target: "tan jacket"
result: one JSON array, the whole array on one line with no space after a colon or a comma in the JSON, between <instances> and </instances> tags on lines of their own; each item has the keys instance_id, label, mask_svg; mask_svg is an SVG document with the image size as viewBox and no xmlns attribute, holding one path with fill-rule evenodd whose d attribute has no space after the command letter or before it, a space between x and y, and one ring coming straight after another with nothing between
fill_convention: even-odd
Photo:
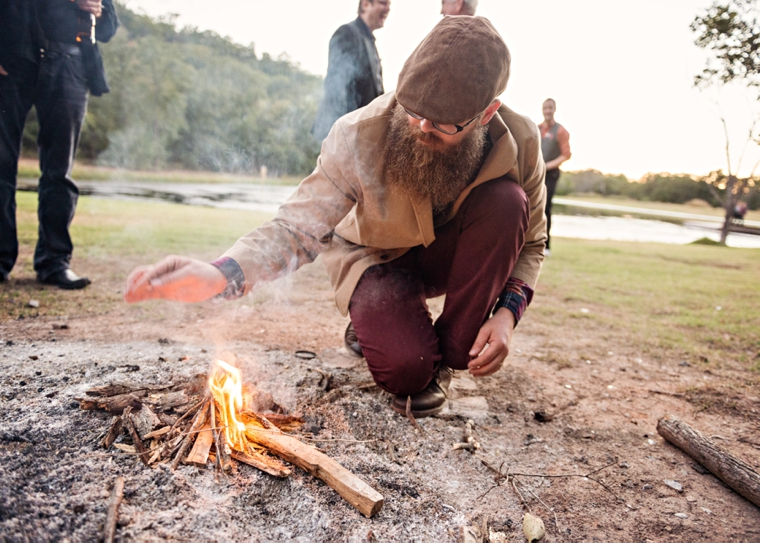
<instances>
[{"instance_id":1,"label":"tan jacket","mask_svg":"<svg viewBox=\"0 0 760 543\"><path fill-rule=\"evenodd\" d=\"M396 96L391 91L366 106L339 119L325 140L314 172L302 181L295 193L281 206L275 218L238 240L224 255L233 258L240 266L246 278L245 291L289 273L321 254L335 292L337 308L346 316L352 292L366 268L398 258L411 248L420 245L429 246L435 238L431 203L415 201L402 194L384 179L383 153ZM472 188L490 180L505 177L520 184L530 200L530 217L526 240L512 275L534 288L541 268L546 238L544 167L537 127L532 121L502 106L487 126L494 144L476 178L461 194L452 207L447 220L453 217Z\"/></svg>"}]
</instances>

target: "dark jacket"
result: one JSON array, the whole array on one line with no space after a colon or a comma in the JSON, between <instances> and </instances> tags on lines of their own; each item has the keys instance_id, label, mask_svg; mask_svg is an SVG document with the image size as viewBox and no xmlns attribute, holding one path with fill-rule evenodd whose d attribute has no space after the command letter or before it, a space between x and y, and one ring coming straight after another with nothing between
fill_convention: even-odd
<instances>
[{"instance_id":1,"label":"dark jacket","mask_svg":"<svg viewBox=\"0 0 760 543\"><path fill-rule=\"evenodd\" d=\"M39 22L46 40L65 43L77 43L77 34L80 32L88 34L91 26L90 19L90 14L79 9L75 2L58 0L37 0ZM102 0L103 9L101 16L96 20L96 41L104 43L109 41L114 35L118 27L118 21L112 0Z\"/></svg>"},{"instance_id":2,"label":"dark jacket","mask_svg":"<svg viewBox=\"0 0 760 543\"><path fill-rule=\"evenodd\" d=\"M315 138L320 141L324 139L335 121L342 116L368 104L377 97L383 94L382 69L373 34L360 17L353 21L340 27L330 39L328 69L324 85L324 94L317 115L313 131Z\"/></svg>"},{"instance_id":3,"label":"dark jacket","mask_svg":"<svg viewBox=\"0 0 760 543\"><path fill-rule=\"evenodd\" d=\"M20 59L36 63L39 57L39 50L41 45L36 11L37 5L35 1L25 0L0 0L0 65L6 69L12 66Z\"/></svg>"},{"instance_id":4,"label":"dark jacket","mask_svg":"<svg viewBox=\"0 0 760 543\"><path fill-rule=\"evenodd\" d=\"M38 0L38 18L43 37L43 46L55 50L55 43L72 44L78 45L82 55L84 68L88 89L92 95L99 96L110 91L107 83L102 58L96 43L91 41L92 25L92 17L90 13L80 10L73 1L51 0ZM112 0L102 0L103 9L100 17L96 21L94 32L96 42L108 42L114 35L118 27L118 21Z\"/></svg>"}]
</instances>

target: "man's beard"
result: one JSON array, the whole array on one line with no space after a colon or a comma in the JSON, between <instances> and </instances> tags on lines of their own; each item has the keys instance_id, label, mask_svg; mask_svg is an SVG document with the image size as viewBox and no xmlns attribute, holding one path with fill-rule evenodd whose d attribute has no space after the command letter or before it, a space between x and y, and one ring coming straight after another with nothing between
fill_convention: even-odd
<instances>
[{"instance_id":1,"label":"man's beard","mask_svg":"<svg viewBox=\"0 0 760 543\"><path fill-rule=\"evenodd\" d=\"M424 133L418 127L410 125L408 115L400 104L394 108L385 153L386 177L394 186L415 199L430 199L435 212L440 212L453 202L467 185L473 181L481 165L486 141L487 127L479 124L457 144L447 146L434 132Z\"/></svg>"}]
</instances>

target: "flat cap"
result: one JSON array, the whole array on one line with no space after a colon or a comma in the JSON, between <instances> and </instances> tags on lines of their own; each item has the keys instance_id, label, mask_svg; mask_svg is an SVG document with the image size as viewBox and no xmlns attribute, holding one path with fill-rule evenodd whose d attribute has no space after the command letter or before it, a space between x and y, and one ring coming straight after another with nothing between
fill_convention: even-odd
<instances>
[{"instance_id":1,"label":"flat cap","mask_svg":"<svg viewBox=\"0 0 760 543\"><path fill-rule=\"evenodd\" d=\"M483 17L457 16L448 16L443 18L423 40L406 61L399 76L396 94L397 100L409 110L437 123L458 124L468 121L486 109L491 102L505 90L510 72L511 56L505 43L491 23Z\"/></svg>"}]
</instances>

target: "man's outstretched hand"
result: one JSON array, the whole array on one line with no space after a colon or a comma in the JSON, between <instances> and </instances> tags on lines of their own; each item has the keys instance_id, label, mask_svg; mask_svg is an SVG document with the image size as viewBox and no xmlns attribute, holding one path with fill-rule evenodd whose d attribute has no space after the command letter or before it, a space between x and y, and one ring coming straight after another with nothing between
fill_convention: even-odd
<instances>
[{"instance_id":1,"label":"man's outstretched hand","mask_svg":"<svg viewBox=\"0 0 760 543\"><path fill-rule=\"evenodd\" d=\"M483 377L494 373L500 369L508 355L513 330L516 324L514 314L506 308L500 308L493 316L484 323L479 332L472 349L469 354L473 358L468 365L470 374L477 377Z\"/></svg>"},{"instance_id":2,"label":"man's outstretched hand","mask_svg":"<svg viewBox=\"0 0 760 543\"><path fill-rule=\"evenodd\" d=\"M126 302L131 303L152 299L161 299L186 302L197 302L207 300L223 292L227 285L227 281L223 273L211 264L198 260L185 257L172 255L165 258L153 266L142 266L137 268L128 276L124 298Z\"/></svg>"}]
</instances>

